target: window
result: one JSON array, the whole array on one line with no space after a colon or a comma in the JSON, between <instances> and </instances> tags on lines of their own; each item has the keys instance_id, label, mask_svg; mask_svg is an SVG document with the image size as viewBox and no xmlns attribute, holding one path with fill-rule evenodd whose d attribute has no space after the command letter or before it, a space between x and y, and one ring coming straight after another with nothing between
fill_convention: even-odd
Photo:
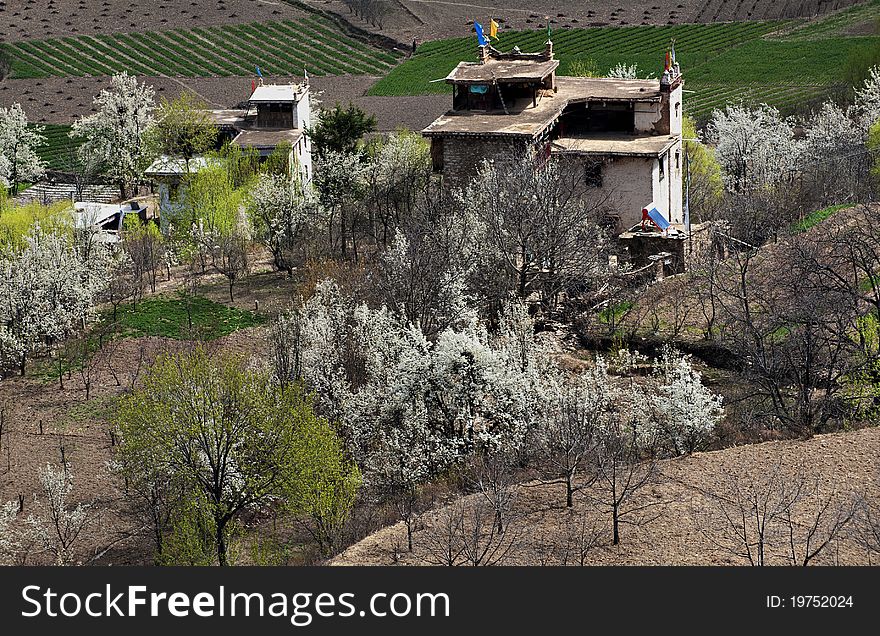
<instances>
[{"instance_id":1,"label":"window","mask_svg":"<svg viewBox=\"0 0 880 636\"><path fill-rule=\"evenodd\" d=\"M660 181L664 180L665 176L665 162L666 158L664 154L664 156L659 157L659 179Z\"/></svg>"},{"instance_id":2,"label":"window","mask_svg":"<svg viewBox=\"0 0 880 636\"><path fill-rule=\"evenodd\" d=\"M675 166L677 171L680 170L680 152L676 150L675 157Z\"/></svg>"},{"instance_id":3,"label":"window","mask_svg":"<svg viewBox=\"0 0 880 636\"><path fill-rule=\"evenodd\" d=\"M431 137L431 149L432 167L435 172L442 172L444 167L444 141L442 137Z\"/></svg>"},{"instance_id":4,"label":"window","mask_svg":"<svg viewBox=\"0 0 880 636\"><path fill-rule=\"evenodd\" d=\"M592 161L585 164L585 186L592 188L602 188L602 164L598 161Z\"/></svg>"},{"instance_id":5,"label":"window","mask_svg":"<svg viewBox=\"0 0 880 636\"><path fill-rule=\"evenodd\" d=\"M675 106L675 118L677 119L679 118L680 104L681 103L676 103Z\"/></svg>"}]
</instances>

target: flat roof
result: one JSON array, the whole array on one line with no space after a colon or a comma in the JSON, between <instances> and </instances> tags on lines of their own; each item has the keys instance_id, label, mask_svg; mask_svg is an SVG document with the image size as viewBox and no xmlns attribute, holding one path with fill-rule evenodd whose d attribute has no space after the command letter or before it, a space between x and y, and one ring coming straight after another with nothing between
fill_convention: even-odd
<instances>
[{"instance_id":1,"label":"flat roof","mask_svg":"<svg viewBox=\"0 0 880 636\"><path fill-rule=\"evenodd\" d=\"M266 85L258 86L248 100L253 103L260 102L274 103L283 102L294 102L298 101L300 93L300 85L289 84L291 85Z\"/></svg>"},{"instance_id":2,"label":"flat roof","mask_svg":"<svg viewBox=\"0 0 880 636\"><path fill-rule=\"evenodd\" d=\"M233 143L243 147L266 148L273 148L284 142L294 144L302 138L304 132L300 129L255 128L251 128L242 131L234 138Z\"/></svg>"},{"instance_id":3,"label":"flat roof","mask_svg":"<svg viewBox=\"0 0 880 636\"><path fill-rule=\"evenodd\" d=\"M487 111L451 110L442 115L421 132L427 136L461 135L466 136L504 136L535 137L552 124L569 104L591 101L635 101L652 102L660 100L660 89L659 80L628 80L612 78L594 78L556 77L556 92L540 91L537 102L533 107L531 98L523 98L507 103L509 115L497 110Z\"/></svg>"},{"instance_id":4,"label":"flat roof","mask_svg":"<svg viewBox=\"0 0 880 636\"><path fill-rule=\"evenodd\" d=\"M551 150L554 154L585 155L644 156L655 157L662 155L679 140L679 136L665 135L631 135L623 133L598 133L587 137L560 137L552 142Z\"/></svg>"},{"instance_id":5,"label":"flat roof","mask_svg":"<svg viewBox=\"0 0 880 636\"><path fill-rule=\"evenodd\" d=\"M644 101L651 102L660 100L660 80L644 79L596 78L557 77L557 84L561 90L565 89L567 93L575 93L568 99L572 103L603 100L608 101Z\"/></svg>"},{"instance_id":6,"label":"flat roof","mask_svg":"<svg viewBox=\"0 0 880 636\"><path fill-rule=\"evenodd\" d=\"M474 62L460 62L446 78L448 83L465 83L465 84L498 82L503 83L527 81L539 82L551 74L560 65L558 60L535 61L518 59L506 60L490 59L484 63Z\"/></svg>"},{"instance_id":7,"label":"flat roof","mask_svg":"<svg viewBox=\"0 0 880 636\"><path fill-rule=\"evenodd\" d=\"M247 111L238 109L219 109L208 111L209 116L213 123L218 126L227 126L236 127L244 124L248 115Z\"/></svg>"}]
</instances>

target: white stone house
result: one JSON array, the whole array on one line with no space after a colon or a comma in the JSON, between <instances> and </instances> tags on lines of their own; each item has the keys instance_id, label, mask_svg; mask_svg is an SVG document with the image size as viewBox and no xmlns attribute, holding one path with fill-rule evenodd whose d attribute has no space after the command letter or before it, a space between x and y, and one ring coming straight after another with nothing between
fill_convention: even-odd
<instances>
[{"instance_id":1,"label":"white stone house","mask_svg":"<svg viewBox=\"0 0 880 636\"><path fill-rule=\"evenodd\" d=\"M484 159L499 159L531 151L535 155L556 156L584 171L584 185L605 202L606 212L618 232L626 232L641 222L643 209L652 206L658 209L677 231L685 231L682 195L684 160L682 148L682 75L675 64L660 80L564 77L555 76L559 61L554 58L552 42L540 53L502 53L489 46L479 46L479 62L461 62L445 79L453 88L453 107L422 131L431 140L434 169L442 173L445 184L455 187L467 182Z\"/></svg>"}]
</instances>

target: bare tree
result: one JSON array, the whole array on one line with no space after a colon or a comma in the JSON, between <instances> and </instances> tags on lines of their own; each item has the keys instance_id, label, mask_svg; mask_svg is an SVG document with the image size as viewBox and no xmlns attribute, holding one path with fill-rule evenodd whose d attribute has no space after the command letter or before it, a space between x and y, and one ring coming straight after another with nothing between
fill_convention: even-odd
<instances>
[{"instance_id":1,"label":"bare tree","mask_svg":"<svg viewBox=\"0 0 880 636\"><path fill-rule=\"evenodd\" d=\"M606 533L594 517L568 508L557 521L557 525L553 538L542 542L538 549L538 557L541 565L554 565L565 566L570 565L585 566L591 553L602 545L601 537Z\"/></svg>"},{"instance_id":2,"label":"bare tree","mask_svg":"<svg viewBox=\"0 0 880 636\"><path fill-rule=\"evenodd\" d=\"M789 557L791 565L808 566L837 541L855 517L857 510L857 499L851 495L846 495L833 490L827 493L823 493L818 479L811 479L806 487L800 502L784 512L785 524L788 528L789 550Z\"/></svg>"},{"instance_id":3,"label":"bare tree","mask_svg":"<svg viewBox=\"0 0 880 636\"><path fill-rule=\"evenodd\" d=\"M858 499L854 523L855 527L853 534L855 541L868 552L869 558L880 554L880 505L875 498L863 495Z\"/></svg>"},{"instance_id":4,"label":"bare tree","mask_svg":"<svg viewBox=\"0 0 880 636\"><path fill-rule=\"evenodd\" d=\"M725 476L714 491L706 492L710 505L694 511L695 519L705 537L719 549L754 566L762 566L777 563L806 566L814 562L842 537L843 532L855 517L857 510L856 498L834 490L823 491L820 477L809 475L803 464L791 466L778 459L772 466L763 470L738 466L723 466L720 472Z\"/></svg>"},{"instance_id":5,"label":"bare tree","mask_svg":"<svg viewBox=\"0 0 880 636\"><path fill-rule=\"evenodd\" d=\"M563 291L595 285L602 272L603 257L607 248L605 234L599 223L609 193L604 191L600 199L592 192L588 195L585 191L582 169L552 160L537 166L531 157L521 157L507 162L483 164L474 180L461 194L475 212L481 231L481 240L485 250L495 261L488 264L491 268L500 268L507 275L509 288L524 300L533 292L539 292L545 305L552 308Z\"/></svg>"},{"instance_id":6,"label":"bare tree","mask_svg":"<svg viewBox=\"0 0 880 636\"><path fill-rule=\"evenodd\" d=\"M612 412L598 429L595 457L596 482L585 494L596 505L610 514L612 522L612 545L618 545L620 541L620 525L624 523L639 525L650 523L657 516L645 515L647 511L663 502L656 500L642 501L635 496L656 479L656 461L649 429L642 417L639 401L645 397L633 394Z\"/></svg>"},{"instance_id":7,"label":"bare tree","mask_svg":"<svg viewBox=\"0 0 880 636\"><path fill-rule=\"evenodd\" d=\"M504 533L512 514L516 497L514 465L511 454L503 450L482 450L472 459L468 479L475 488L482 499L494 512L496 529L499 534Z\"/></svg>"},{"instance_id":8,"label":"bare tree","mask_svg":"<svg viewBox=\"0 0 880 636\"><path fill-rule=\"evenodd\" d=\"M829 289L816 273L814 264L819 246L810 237L796 237L777 246L770 257L751 249L735 249L723 263L723 271L717 279L717 301L723 324L722 343L742 360L744 377L755 387L756 397L764 403L766 413L783 428L800 435L809 435L823 430L830 421L841 414L840 396L844 386L844 378L863 362L854 357L855 343L850 334L858 331L856 321L859 313L852 297L838 290Z\"/></svg>"},{"instance_id":9,"label":"bare tree","mask_svg":"<svg viewBox=\"0 0 880 636\"><path fill-rule=\"evenodd\" d=\"M517 531L512 525L505 528L504 532L499 532L495 511L484 501L478 498L474 500L461 500L462 510L462 521L460 527L460 534L462 554L465 564L472 566L493 566L502 564L517 544Z\"/></svg>"},{"instance_id":10,"label":"bare tree","mask_svg":"<svg viewBox=\"0 0 880 636\"><path fill-rule=\"evenodd\" d=\"M429 514L427 521L426 528L422 534L425 561L432 564L450 567L463 565L462 527L464 523L464 510L460 500L456 500L451 504Z\"/></svg>"}]
</instances>

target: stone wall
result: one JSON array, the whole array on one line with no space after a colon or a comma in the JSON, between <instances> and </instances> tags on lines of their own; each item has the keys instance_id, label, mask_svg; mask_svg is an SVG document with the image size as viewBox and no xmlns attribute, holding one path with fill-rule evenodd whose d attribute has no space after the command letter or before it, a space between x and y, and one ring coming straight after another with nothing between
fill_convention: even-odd
<instances>
[{"instance_id":1,"label":"stone wall","mask_svg":"<svg viewBox=\"0 0 880 636\"><path fill-rule=\"evenodd\" d=\"M466 186L473 178L484 159L493 159L497 161L503 161L522 157L531 147L530 141L520 138L499 138L460 136L448 136L443 139L443 166L442 170L444 186L455 188Z\"/></svg>"}]
</instances>

